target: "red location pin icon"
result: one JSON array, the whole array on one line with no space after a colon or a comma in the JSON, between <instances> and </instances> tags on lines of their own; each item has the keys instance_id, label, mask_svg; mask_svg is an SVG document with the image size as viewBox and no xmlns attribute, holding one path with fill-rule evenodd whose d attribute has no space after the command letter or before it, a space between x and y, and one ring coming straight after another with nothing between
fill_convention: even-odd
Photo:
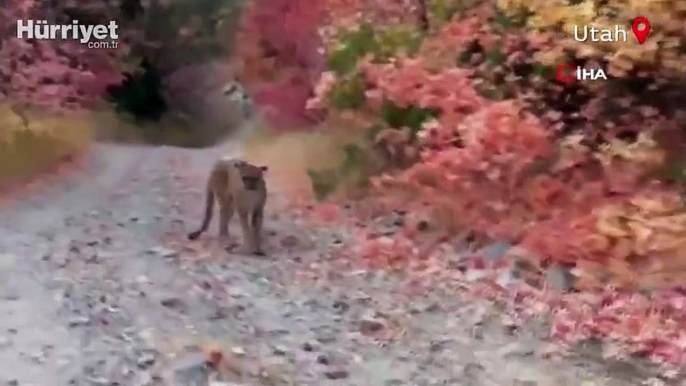
<instances>
[{"instance_id":1,"label":"red location pin icon","mask_svg":"<svg viewBox=\"0 0 686 386\"><path fill-rule=\"evenodd\" d=\"M650 30L650 24L647 18L641 16L634 19L632 23L632 30L639 44L643 44L646 40L649 34Z\"/></svg>"}]
</instances>

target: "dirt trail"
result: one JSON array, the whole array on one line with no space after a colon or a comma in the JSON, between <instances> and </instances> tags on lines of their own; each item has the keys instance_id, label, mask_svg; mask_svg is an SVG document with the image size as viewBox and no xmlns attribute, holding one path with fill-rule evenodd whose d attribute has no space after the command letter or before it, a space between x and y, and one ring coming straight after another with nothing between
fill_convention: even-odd
<instances>
[{"instance_id":1,"label":"dirt trail","mask_svg":"<svg viewBox=\"0 0 686 386\"><path fill-rule=\"evenodd\" d=\"M232 144L204 150L98 145L89 171L37 195L25 198L0 211L0 380L15 385L53 386L70 385L205 385L208 372L193 345L214 341L233 351L245 373L225 385L357 385L362 386L423 385L555 385L639 385L645 377L591 360L566 360L554 363L537 358L543 346L536 325L525 331L506 331L497 320L497 312L485 304L465 301L457 294L437 288L430 296L409 298L400 291L409 279L384 273L342 273L328 284L297 280L303 267L316 263L326 271L328 250L345 240L345 233L309 228L273 206L266 226L269 235L266 258L229 255L210 243L206 249L184 247L183 234L197 224L202 208L201 180L216 155L239 152ZM267 366L271 378L267 379L257 370ZM394 341L379 338L387 334L398 333ZM233 236L240 235L232 223Z\"/></svg>"}]
</instances>

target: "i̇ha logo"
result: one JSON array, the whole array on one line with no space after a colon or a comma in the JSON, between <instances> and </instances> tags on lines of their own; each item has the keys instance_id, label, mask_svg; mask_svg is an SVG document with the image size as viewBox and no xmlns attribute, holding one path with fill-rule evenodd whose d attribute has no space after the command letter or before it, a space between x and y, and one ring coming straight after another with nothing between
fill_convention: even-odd
<instances>
[{"instance_id":1,"label":"i\u0307ha logo","mask_svg":"<svg viewBox=\"0 0 686 386\"><path fill-rule=\"evenodd\" d=\"M22 39L52 40L61 39L66 40L70 39L77 40L81 43L85 44L90 48L117 48L118 44L117 22L112 21L107 25L102 24L98 25L82 25L76 20L69 24L62 25L50 24L45 20L17 20L17 38Z\"/></svg>"}]
</instances>

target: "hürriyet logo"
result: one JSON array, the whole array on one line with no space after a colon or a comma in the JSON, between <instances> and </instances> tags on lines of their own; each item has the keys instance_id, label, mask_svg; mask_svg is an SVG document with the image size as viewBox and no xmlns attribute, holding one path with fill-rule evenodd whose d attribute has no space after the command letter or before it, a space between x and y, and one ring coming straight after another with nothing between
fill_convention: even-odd
<instances>
[{"instance_id":1,"label":"h\u00fcrriyet logo","mask_svg":"<svg viewBox=\"0 0 686 386\"><path fill-rule=\"evenodd\" d=\"M81 43L85 44L90 48L117 48L118 44L118 24L114 21L110 21L108 25L103 24L95 25L85 25L81 24L76 20L69 24L50 24L45 20L17 20L17 38L22 39L53 40L59 39L66 40L77 40Z\"/></svg>"}]
</instances>

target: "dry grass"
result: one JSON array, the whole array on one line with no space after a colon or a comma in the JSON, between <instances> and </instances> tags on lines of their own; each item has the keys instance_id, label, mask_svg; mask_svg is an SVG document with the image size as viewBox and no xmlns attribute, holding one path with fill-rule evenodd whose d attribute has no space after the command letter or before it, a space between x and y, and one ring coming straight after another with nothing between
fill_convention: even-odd
<instances>
[{"instance_id":1,"label":"dry grass","mask_svg":"<svg viewBox=\"0 0 686 386\"><path fill-rule=\"evenodd\" d=\"M362 134L343 129L338 126L330 127L326 126L313 131L305 131L281 133L271 132L267 127L262 127L247 136L244 142L244 151L246 160L253 163L269 166L270 181L274 181L277 186L293 194L311 195L311 182L307 173L308 169L336 168L343 161L345 145L360 139Z\"/></svg>"},{"instance_id":2,"label":"dry grass","mask_svg":"<svg viewBox=\"0 0 686 386\"><path fill-rule=\"evenodd\" d=\"M71 117L51 115L39 112L23 112L19 114L7 104L0 104L0 190L5 190L18 184L25 182L40 173L51 170L61 165L65 161L73 160L87 149L93 138L93 123L88 117Z\"/></svg>"}]
</instances>

